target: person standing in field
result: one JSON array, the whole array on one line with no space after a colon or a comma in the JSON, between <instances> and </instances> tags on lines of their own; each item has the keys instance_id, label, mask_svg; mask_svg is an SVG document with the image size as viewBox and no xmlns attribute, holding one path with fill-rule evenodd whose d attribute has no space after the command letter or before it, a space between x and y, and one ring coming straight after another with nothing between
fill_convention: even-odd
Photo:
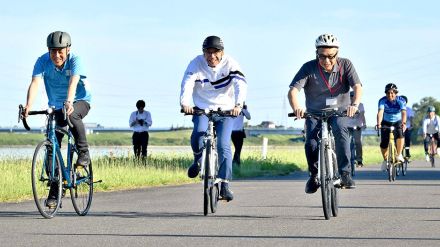
<instances>
[{"instance_id":1,"label":"person standing in field","mask_svg":"<svg viewBox=\"0 0 440 247\"><path fill-rule=\"evenodd\" d=\"M138 100L136 104L137 110L131 113L129 120L129 126L133 129L132 141L135 158L139 158L142 153L142 159L145 159L147 156L147 148L149 140L149 131L148 133L149 128L152 124L152 120L150 112L144 110L145 106L145 100Z\"/></svg>"}]
</instances>

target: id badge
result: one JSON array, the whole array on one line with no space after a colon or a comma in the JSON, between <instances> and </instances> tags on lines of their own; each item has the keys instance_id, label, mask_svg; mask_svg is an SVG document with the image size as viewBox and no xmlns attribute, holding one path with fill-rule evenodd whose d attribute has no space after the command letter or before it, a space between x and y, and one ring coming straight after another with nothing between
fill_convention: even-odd
<instances>
[{"instance_id":1,"label":"id badge","mask_svg":"<svg viewBox=\"0 0 440 247\"><path fill-rule=\"evenodd\" d=\"M329 106L336 106L337 104L337 98L327 98L326 101L326 105Z\"/></svg>"}]
</instances>

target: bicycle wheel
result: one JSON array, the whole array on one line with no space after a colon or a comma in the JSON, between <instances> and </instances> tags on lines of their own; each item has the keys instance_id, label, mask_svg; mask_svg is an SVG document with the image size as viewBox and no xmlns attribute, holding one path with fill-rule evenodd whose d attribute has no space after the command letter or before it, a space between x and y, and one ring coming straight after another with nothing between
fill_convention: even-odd
<instances>
[{"instance_id":1,"label":"bicycle wheel","mask_svg":"<svg viewBox=\"0 0 440 247\"><path fill-rule=\"evenodd\" d=\"M215 213L218 205L219 193L219 184L217 183L210 187L210 204L211 212L214 213ZM214 177L213 175L212 181L215 181L217 177L218 167L218 157L216 152L214 150L212 153L213 155L211 159L210 159L214 164L214 173L213 171Z\"/></svg>"},{"instance_id":2,"label":"bicycle wheel","mask_svg":"<svg viewBox=\"0 0 440 247\"><path fill-rule=\"evenodd\" d=\"M322 142L321 141L319 153L320 157L319 159L320 177L320 184L322 200L322 204L323 208L324 216L326 220L330 219L330 207L331 209L330 200L331 195L328 176L328 166L329 162L326 148L324 143Z\"/></svg>"},{"instance_id":3,"label":"bicycle wheel","mask_svg":"<svg viewBox=\"0 0 440 247\"><path fill-rule=\"evenodd\" d=\"M85 216L88 212L91 206L93 194L93 175L92 162L90 162L89 166L85 168L81 168L78 169L73 165L73 180L72 178L73 184L71 188L70 186L70 191L72 203L76 213L81 216ZM71 158L72 163L75 164L78 157L77 151L73 151Z\"/></svg>"},{"instance_id":4,"label":"bicycle wheel","mask_svg":"<svg viewBox=\"0 0 440 247\"><path fill-rule=\"evenodd\" d=\"M394 181L396 180L397 168L398 164L394 164L390 167L392 167L392 180Z\"/></svg>"},{"instance_id":5,"label":"bicycle wheel","mask_svg":"<svg viewBox=\"0 0 440 247\"><path fill-rule=\"evenodd\" d=\"M393 175L393 167L394 167L393 163L394 151L390 140L390 143L388 147L388 155L387 162L388 174L388 178L390 182L393 180L392 173Z\"/></svg>"},{"instance_id":6,"label":"bicycle wheel","mask_svg":"<svg viewBox=\"0 0 440 247\"><path fill-rule=\"evenodd\" d=\"M435 155L432 155L431 153L430 158L430 162L433 169L435 166Z\"/></svg>"},{"instance_id":7,"label":"bicycle wheel","mask_svg":"<svg viewBox=\"0 0 440 247\"><path fill-rule=\"evenodd\" d=\"M57 155L55 158L56 164L51 166L52 160L52 144L47 140L39 143L36 148L33 157L31 175L32 173L32 188L34 200L38 210L43 217L47 218L51 218L55 216L61 205L62 189L62 179L60 163ZM47 204L49 193L51 187L57 190L56 206L49 207ZM54 176L50 175L53 169L55 169Z\"/></svg>"},{"instance_id":8,"label":"bicycle wheel","mask_svg":"<svg viewBox=\"0 0 440 247\"><path fill-rule=\"evenodd\" d=\"M403 161L402 171L402 175L405 176L406 176L407 172L408 165L409 163L409 161L406 157L404 163Z\"/></svg>"},{"instance_id":9,"label":"bicycle wheel","mask_svg":"<svg viewBox=\"0 0 440 247\"><path fill-rule=\"evenodd\" d=\"M338 215L338 209L339 205L338 194L337 188L333 185L335 184L331 184L331 205L332 215L335 217L339 216ZM336 154L333 151L332 153L332 157L333 173L333 177L332 182L336 180L337 179L338 169ZM333 147L331 148L334 148L334 144Z\"/></svg>"},{"instance_id":10,"label":"bicycle wheel","mask_svg":"<svg viewBox=\"0 0 440 247\"><path fill-rule=\"evenodd\" d=\"M208 214L209 204L210 199L209 198L210 191L209 184L210 165L211 145L210 139L209 141L208 139L206 147L204 150L205 153L206 151L204 163L205 168L204 172L205 172L203 180L203 186L204 184L203 191L204 196L203 203L203 211L205 216Z\"/></svg>"}]
</instances>

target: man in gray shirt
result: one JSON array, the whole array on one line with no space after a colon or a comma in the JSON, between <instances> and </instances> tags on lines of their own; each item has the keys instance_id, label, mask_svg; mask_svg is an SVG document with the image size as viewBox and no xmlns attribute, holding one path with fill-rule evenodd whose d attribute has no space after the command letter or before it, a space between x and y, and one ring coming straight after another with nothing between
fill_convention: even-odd
<instances>
[{"instance_id":1,"label":"man in gray shirt","mask_svg":"<svg viewBox=\"0 0 440 247\"><path fill-rule=\"evenodd\" d=\"M340 110L347 110L348 117L352 117L358 109L358 106L361 100L362 89L362 85L351 61L345 58L337 57L340 45L338 40L333 34L323 34L318 37L315 42L316 52L316 59L310 61L304 64L295 76L291 83L288 98L292 109L297 117L303 117L305 111L310 112L318 112L330 108L337 108ZM341 185L346 188L355 188L355 184L351 177L351 171L350 160L351 156L350 143L350 134L348 128L347 117L333 117L328 120L335 136L336 152L338 165L341 176ZM319 186L317 179L318 167L317 169L318 155L318 120L311 118L306 118L306 136L305 151L309 169L310 177L306 184L305 193L315 193ZM304 89L306 102L306 110L302 108L298 99L298 95L301 89ZM351 87L354 92L354 96L351 104L349 93Z\"/></svg>"}]
</instances>

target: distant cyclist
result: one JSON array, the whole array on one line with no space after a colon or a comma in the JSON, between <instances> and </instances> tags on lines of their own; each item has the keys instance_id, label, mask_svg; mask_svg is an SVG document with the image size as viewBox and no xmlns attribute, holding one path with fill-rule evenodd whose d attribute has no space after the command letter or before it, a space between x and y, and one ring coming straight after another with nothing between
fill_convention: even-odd
<instances>
[{"instance_id":1,"label":"distant cyclist","mask_svg":"<svg viewBox=\"0 0 440 247\"><path fill-rule=\"evenodd\" d=\"M362 132L366 127L365 111L363 103L359 103L358 107L359 113L354 117L349 119L349 129L352 135L352 144L351 142L352 150L352 164L356 163L357 168L358 167L363 167L363 159L362 136ZM350 98L353 99L354 95L354 91L350 91Z\"/></svg>"},{"instance_id":2,"label":"distant cyclist","mask_svg":"<svg viewBox=\"0 0 440 247\"><path fill-rule=\"evenodd\" d=\"M427 110L427 114L428 114L427 118L424 119L423 124L423 133L424 143L425 157L427 162L429 162L428 146L430 141L430 136L428 135L433 135L433 136L437 141L437 148L436 153L439 154L440 152L440 139L439 135L440 127L440 117L436 114L435 110L436 110L434 106L429 106Z\"/></svg>"},{"instance_id":3,"label":"distant cyclist","mask_svg":"<svg viewBox=\"0 0 440 247\"><path fill-rule=\"evenodd\" d=\"M224 53L224 45L222 40L216 36L209 36L204 41L202 46L203 54L196 57L190 62L185 72L181 85L180 104L185 113L193 114L193 106L201 109L224 110L232 110L232 115L238 116L242 110L245 100L247 92L247 83L239 65L233 58ZM214 122L215 130L217 134L217 144L219 163L219 169L218 178L222 179L220 196L228 201L233 200L233 194L229 187L229 182L232 178L232 167L231 136L233 125L233 118L221 116L215 118ZM208 118L204 115L193 115L194 128L191 137L191 146L194 153L194 161L188 170L188 176L192 178L196 177L200 170L200 160L202 153L200 149L203 139L203 135L208 126Z\"/></svg>"},{"instance_id":4,"label":"distant cyclist","mask_svg":"<svg viewBox=\"0 0 440 247\"><path fill-rule=\"evenodd\" d=\"M412 156L410 154L411 138L413 127L414 112L413 112L412 108L408 106L408 99L406 96L402 95L400 97L405 101L406 107L407 122L406 123L406 131L404 132L405 144L405 157L411 158L410 157Z\"/></svg>"},{"instance_id":5,"label":"distant cyclist","mask_svg":"<svg viewBox=\"0 0 440 247\"><path fill-rule=\"evenodd\" d=\"M340 44L336 36L329 34L322 34L315 40L316 58L304 64L296 74L291 83L288 95L289 102L292 109L296 116L303 117L305 111L312 112L319 112L329 108L336 108L340 110L346 110L349 117L352 117L358 109L359 104L361 100L362 88L361 82L352 63L349 59L338 57L338 53ZM335 138L335 146L339 170L341 177L341 186L351 189L355 188L355 183L352 179L350 162L351 158L351 152L350 147L351 137L348 128L348 117L331 117L329 120L329 124L332 128ZM313 118L307 118L305 122L306 137L305 150L310 177L306 184L305 193L315 193L320 186L317 180L318 168L318 132L320 128L318 120ZM300 106L298 94L303 88L305 96L306 110ZM354 92L354 96L351 102L349 93L351 87Z\"/></svg>"},{"instance_id":6,"label":"distant cyclist","mask_svg":"<svg viewBox=\"0 0 440 247\"><path fill-rule=\"evenodd\" d=\"M35 63L32 75L32 80L28 90L25 117L32 108L40 84L44 82L49 107L55 106L55 116L57 125L62 127L67 125L62 111L64 103L65 104L69 118L74 127L71 130L78 148L79 153L76 165L81 166L88 166L90 160L88 146L85 129L82 119L88 114L90 107L91 93L90 95L89 85L81 59L70 51L71 43L71 37L67 32L57 31L49 34L47 41L48 52L39 57ZM56 206L57 188L53 186L50 189L47 203L49 207ZM60 145L63 137L62 133L56 132L57 138ZM52 183L56 186L58 184Z\"/></svg>"},{"instance_id":7,"label":"distant cyclist","mask_svg":"<svg viewBox=\"0 0 440 247\"><path fill-rule=\"evenodd\" d=\"M388 150L389 139L390 129L381 129L381 127L389 127L394 126L395 128L393 132L396 139L396 145L397 153L396 160L403 162L404 160L402 155L402 151L404 146L404 137L403 133L406 129L406 106L404 101L401 97L397 97L398 91L398 87L393 83L388 83L385 88L385 92L386 96L382 97L378 102L377 125L381 132L381 139L380 146L382 155L384 160L381 167L382 170L385 171L387 166Z\"/></svg>"}]
</instances>

